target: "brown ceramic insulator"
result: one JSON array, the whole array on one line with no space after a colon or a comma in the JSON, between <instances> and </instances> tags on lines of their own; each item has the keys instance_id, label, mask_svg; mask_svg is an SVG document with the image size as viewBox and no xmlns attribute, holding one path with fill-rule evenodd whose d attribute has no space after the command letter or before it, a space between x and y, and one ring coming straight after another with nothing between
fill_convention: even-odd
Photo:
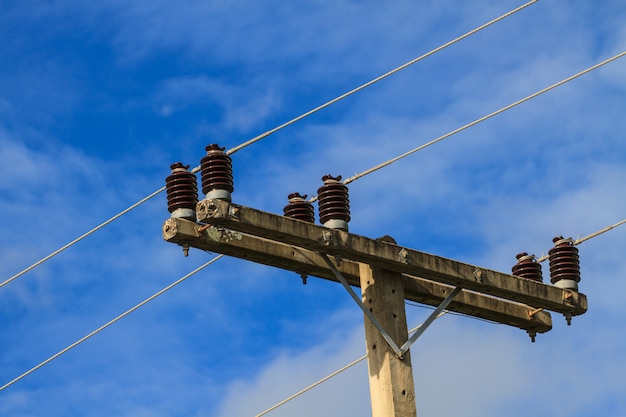
<instances>
[{"instance_id":1,"label":"brown ceramic insulator","mask_svg":"<svg viewBox=\"0 0 626 417\"><path fill-rule=\"evenodd\" d=\"M224 190L230 193L234 191L234 185L232 169L232 161L230 157L223 152L225 148L221 148L216 144L211 144L206 147L207 155L201 159L201 166L202 190L205 195L213 190Z\"/></svg>"},{"instance_id":2,"label":"brown ceramic insulator","mask_svg":"<svg viewBox=\"0 0 626 417\"><path fill-rule=\"evenodd\" d=\"M516 259L519 261L512 268L512 274L519 277L539 282L543 281L541 265L536 261L534 255L529 255L525 252L516 255Z\"/></svg>"},{"instance_id":3,"label":"brown ceramic insulator","mask_svg":"<svg viewBox=\"0 0 626 417\"><path fill-rule=\"evenodd\" d=\"M188 171L188 167L179 162L170 166L172 172L166 179L166 190L168 207L168 211L171 213L179 209L186 209L195 210L198 199L197 179L195 175Z\"/></svg>"},{"instance_id":4,"label":"brown ceramic insulator","mask_svg":"<svg viewBox=\"0 0 626 417\"><path fill-rule=\"evenodd\" d=\"M346 222L350 222L350 212L349 205L348 190L346 186L340 182L342 176L334 177L330 175L326 175L322 178L324 185L318 189L318 199L320 222L323 224L331 220L341 220Z\"/></svg>"},{"instance_id":5,"label":"brown ceramic insulator","mask_svg":"<svg viewBox=\"0 0 626 417\"><path fill-rule=\"evenodd\" d=\"M554 284L561 280L570 280L579 283L581 278L580 271L578 250L573 244L572 239L565 239L561 236L558 236L553 239L555 246L548 251L549 258L551 282Z\"/></svg>"},{"instance_id":6,"label":"brown ceramic insulator","mask_svg":"<svg viewBox=\"0 0 626 417\"><path fill-rule=\"evenodd\" d=\"M296 193L289 194L288 198L289 204L283 208L284 215L288 217L311 223L315 223L314 210L313 206L310 202L306 201L307 195L303 196L296 192Z\"/></svg>"}]
</instances>

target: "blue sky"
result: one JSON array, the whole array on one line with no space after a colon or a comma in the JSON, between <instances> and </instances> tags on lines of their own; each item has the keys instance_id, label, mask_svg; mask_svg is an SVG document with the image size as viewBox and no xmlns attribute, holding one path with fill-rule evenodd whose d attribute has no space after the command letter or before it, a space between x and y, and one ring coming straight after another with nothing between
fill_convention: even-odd
<instances>
[{"instance_id":1,"label":"blue sky","mask_svg":"<svg viewBox=\"0 0 626 417\"><path fill-rule=\"evenodd\" d=\"M164 185L171 163L179 161L196 166L210 142L232 148L522 4L510 1L372 1L230 2L153 0L84 2L62 1L3 1L0 9L0 208L3 220L0 242L0 281L8 278ZM252 416L365 353L362 314L341 286L313 278L304 287L298 275L226 257L0 394L1 416ZM544 254L554 236L584 236L626 218L624 183L626 179L626 59L621 59L351 184L351 232L371 237L391 234L401 245L508 273L519 251ZM233 202L280 214L290 192L314 194L324 174L351 176L459 127L626 49L626 8L621 0L583 1L541 0L523 11L355 95L232 155L235 179ZM619 228L579 245L582 273L580 288L589 298L589 311L567 327L563 318L553 313L554 329L532 344L522 330L448 314L436 322L411 350L419 416L476 415L622 416L626 414L626 338L623 334L626 230ZM161 240L161 224L169 215L161 194L80 243L0 289L0 386L210 259L213 255L193 250L186 259L179 248ZM368 415L370 411L366 364L362 363L268 415L275 416ZM410 328L422 322L430 311L407 305Z\"/></svg>"}]
</instances>

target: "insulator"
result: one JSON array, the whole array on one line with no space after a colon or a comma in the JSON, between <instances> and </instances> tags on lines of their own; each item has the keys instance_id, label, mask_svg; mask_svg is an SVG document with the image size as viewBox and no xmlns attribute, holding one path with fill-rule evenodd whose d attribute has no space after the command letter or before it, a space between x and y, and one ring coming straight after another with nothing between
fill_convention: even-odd
<instances>
[{"instance_id":1,"label":"insulator","mask_svg":"<svg viewBox=\"0 0 626 417\"><path fill-rule=\"evenodd\" d=\"M306 201L307 195L303 196L296 192L296 193L289 194L288 198L289 204L283 208L284 215L288 217L311 223L315 222L314 210L313 206L310 202Z\"/></svg>"},{"instance_id":2,"label":"insulator","mask_svg":"<svg viewBox=\"0 0 626 417\"><path fill-rule=\"evenodd\" d=\"M558 236L553 239L554 247L548 251L549 259L551 283L558 287L565 289L578 290L578 282L581 280L580 271L578 250L573 244L573 240L570 238L565 239L561 236Z\"/></svg>"},{"instance_id":3,"label":"insulator","mask_svg":"<svg viewBox=\"0 0 626 417\"><path fill-rule=\"evenodd\" d=\"M342 176L334 177L330 175L326 175L322 177L324 185L318 189L318 199L320 222L326 227L348 231L348 223L350 220L350 212L349 205L348 190L346 186L340 182Z\"/></svg>"},{"instance_id":4,"label":"insulator","mask_svg":"<svg viewBox=\"0 0 626 417\"><path fill-rule=\"evenodd\" d=\"M512 268L512 274L519 277L532 280L539 282L543 281L541 265L537 262L534 255L529 255L525 252L516 255L517 263Z\"/></svg>"},{"instance_id":5,"label":"insulator","mask_svg":"<svg viewBox=\"0 0 626 417\"><path fill-rule=\"evenodd\" d=\"M231 201L231 194L234 190L234 184L232 170L232 161L230 157L223 152L225 148L221 148L216 144L211 144L206 147L207 155L201 159L202 185L202 190L206 197L228 201Z\"/></svg>"},{"instance_id":6,"label":"insulator","mask_svg":"<svg viewBox=\"0 0 626 417\"><path fill-rule=\"evenodd\" d=\"M171 173L166 179L166 189L168 209L172 217L195 220L195 211L198 198L197 180L195 175L188 171L189 165L185 166L180 162L170 165Z\"/></svg>"}]
</instances>

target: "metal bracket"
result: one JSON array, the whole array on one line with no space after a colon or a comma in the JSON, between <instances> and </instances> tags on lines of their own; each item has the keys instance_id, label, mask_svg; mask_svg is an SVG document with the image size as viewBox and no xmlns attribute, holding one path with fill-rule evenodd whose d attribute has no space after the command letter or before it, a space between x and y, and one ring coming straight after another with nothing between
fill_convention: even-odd
<instances>
[{"instance_id":1,"label":"metal bracket","mask_svg":"<svg viewBox=\"0 0 626 417\"><path fill-rule=\"evenodd\" d=\"M405 354L415 342L432 323L437 318L456 296L456 295L460 293L462 289L461 287L456 287L441 303L431 314L425 321L411 336L404 344L401 348L401 356Z\"/></svg>"},{"instance_id":2,"label":"metal bracket","mask_svg":"<svg viewBox=\"0 0 626 417\"><path fill-rule=\"evenodd\" d=\"M333 234L329 231L323 231L322 233L322 237L323 241L326 246L330 246L334 244L334 239Z\"/></svg>"},{"instance_id":3,"label":"metal bracket","mask_svg":"<svg viewBox=\"0 0 626 417\"><path fill-rule=\"evenodd\" d=\"M351 296L364 313L371 321L391 348L400 359L404 358L401 350L391 337L373 315L350 286L345 278L325 253L319 253L322 257L336 277L340 281Z\"/></svg>"}]
</instances>

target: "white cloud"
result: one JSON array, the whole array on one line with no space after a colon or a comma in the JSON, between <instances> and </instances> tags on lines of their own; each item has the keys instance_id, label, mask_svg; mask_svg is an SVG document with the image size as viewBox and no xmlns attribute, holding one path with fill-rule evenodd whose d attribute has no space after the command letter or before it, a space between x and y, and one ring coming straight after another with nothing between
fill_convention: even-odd
<instances>
[{"instance_id":1,"label":"white cloud","mask_svg":"<svg viewBox=\"0 0 626 417\"><path fill-rule=\"evenodd\" d=\"M297 352L290 350L276 354L271 362L265 365L259 374L250 379L230 382L217 416L230 416L234 415L249 416L257 415L343 366L363 355L364 345L362 329L358 328L344 333L329 332L327 340L321 344L316 344L305 350ZM349 369L345 373L298 397L268 414L272 416L287 416L297 414L301 416L340 416L354 414L362 415L369 413L370 405L366 397L368 391L365 361Z\"/></svg>"}]
</instances>

